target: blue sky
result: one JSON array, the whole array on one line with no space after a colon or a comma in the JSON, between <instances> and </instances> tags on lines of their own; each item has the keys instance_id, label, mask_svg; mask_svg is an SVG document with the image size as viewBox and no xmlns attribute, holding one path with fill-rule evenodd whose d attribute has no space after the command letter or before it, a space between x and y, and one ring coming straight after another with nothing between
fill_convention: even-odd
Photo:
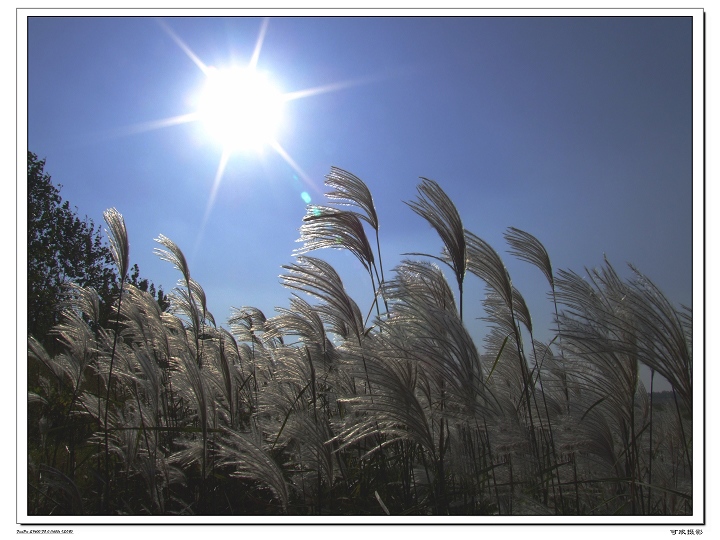
<instances>
[{"instance_id":1,"label":"blue sky","mask_svg":"<svg viewBox=\"0 0 720 540\"><path fill-rule=\"evenodd\" d=\"M551 322L546 283L539 271L511 258L501 235L510 225L530 232L544 242L556 270L601 266L604 253L623 275L629 261L647 275L676 303L692 305L692 194L703 182L692 171L692 19L687 17L273 17L268 20L256 65L285 93L328 87L337 88L286 102L284 123L276 138L286 157L272 149L232 154L209 206L223 149L194 121L151 130L152 123L194 112L194 100L206 77L191 55L207 66L248 65L257 45L264 18L31 17L28 22L28 149L43 159L63 197L99 224L104 210L114 206L124 215L130 236L132 263L139 263L142 275L169 291L180 276L152 253L159 233L177 242L188 258L192 276L206 289L209 307L219 324L226 320L232 307L255 306L272 316L275 306L287 306L290 293L279 284L281 265L291 263L306 205L303 192L322 205L323 178L335 165L361 177L372 191L379 216L383 260L387 272L409 252L439 253L442 241L403 201L414 200L420 175L437 181L457 205L466 228L491 243L503 257L514 282L527 299L537 327ZM370 307L372 288L365 272L351 254L325 250L312 253L336 264L349 291L364 311ZM466 321L476 335L482 334L482 284L473 277L465 288Z\"/></svg>"}]
</instances>

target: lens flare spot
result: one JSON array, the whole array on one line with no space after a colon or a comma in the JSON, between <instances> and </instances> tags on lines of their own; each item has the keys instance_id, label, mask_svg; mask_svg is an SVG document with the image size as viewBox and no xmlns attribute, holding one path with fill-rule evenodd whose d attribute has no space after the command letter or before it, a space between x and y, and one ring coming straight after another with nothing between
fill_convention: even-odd
<instances>
[{"instance_id":1,"label":"lens flare spot","mask_svg":"<svg viewBox=\"0 0 720 540\"><path fill-rule=\"evenodd\" d=\"M301 197L306 204L310 204L311 200L312 200L310 195L306 192L302 192L301 195Z\"/></svg>"}]
</instances>

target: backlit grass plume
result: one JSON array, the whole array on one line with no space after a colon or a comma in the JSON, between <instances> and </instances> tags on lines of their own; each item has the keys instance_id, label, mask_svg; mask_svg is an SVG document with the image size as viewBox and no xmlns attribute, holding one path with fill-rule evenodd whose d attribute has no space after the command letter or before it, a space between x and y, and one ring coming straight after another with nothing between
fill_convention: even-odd
<instances>
[{"instance_id":1,"label":"backlit grass plume","mask_svg":"<svg viewBox=\"0 0 720 540\"><path fill-rule=\"evenodd\" d=\"M632 266L626 280L608 263L584 273L553 269L545 246L531 234L511 227L504 234L512 256L541 270L547 281L552 327L542 329L496 248L464 228L456 207L437 182L422 177L416 200L406 204L440 235L441 253L408 253L386 279L381 265L378 215L368 186L353 174L333 166L326 178L328 205L310 207L300 226L301 247L283 268L280 283L289 290L289 301L270 314L250 305L233 309L225 326L216 324L203 287L193 279L181 249L167 237L159 234L157 256L173 265L180 275L168 310L127 281L129 244L122 216L112 208L105 213L112 257L122 277L110 322L102 326L97 292L68 284L61 320L52 333L60 352L51 355L34 336L28 336L28 489L28 514L157 515L355 515L412 516L421 523L428 515L548 516L687 516L693 514L693 379L691 310L674 307L651 280ZM343 276L327 262L308 253L325 247L349 250L372 277L371 307L365 317L344 286ZM480 301L485 313L479 320L463 319L463 301ZM649 390L644 386L639 366L652 370ZM671 392L653 392L656 378L668 383ZM366 224L376 232L375 246L367 239ZM480 281L465 280L468 271Z\"/></svg>"}]
</instances>

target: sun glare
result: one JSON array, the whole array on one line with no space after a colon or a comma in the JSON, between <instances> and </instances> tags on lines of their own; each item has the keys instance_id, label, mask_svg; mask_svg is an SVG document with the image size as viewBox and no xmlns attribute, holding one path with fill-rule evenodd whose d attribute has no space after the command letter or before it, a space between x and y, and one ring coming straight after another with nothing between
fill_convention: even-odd
<instances>
[{"instance_id":1,"label":"sun glare","mask_svg":"<svg viewBox=\"0 0 720 540\"><path fill-rule=\"evenodd\" d=\"M199 242L212 209L228 164L235 153L260 152L267 147L275 151L294 171L294 178L300 178L305 185L313 191L320 192L313 181L282 146L278 137L283 121L285 103L369 82L368 80L354 80L340 82L283 94L268 80L267 76L256 70L269 21L266 17L263 21L249 64L242 66L234 66L220 69L206 65L190 48L162 19L156 19L159 25L206 77L203 87L192 99L196 110L186 114L133 126L131 132L140 132L196 121L207 136L216 141L222 150L197 240ZM302 191L299 197L309 205L313 198L308 191Z\"/></svg>"},{"instance_id":2,"label":"sun glare","mask_svg":"<svg viewBox=\"0 0 720 540\"><path fill-rule=\"evenodd\" d=\"M202 123L211 136L221 144L225 151L259 150L275 142L282 119L284 100L283 96L264 75L251 68L245 67L237 67L218 69L210 67L206 70L207 79L201 93L198 113Z\"/></svg>"}]
</instances>

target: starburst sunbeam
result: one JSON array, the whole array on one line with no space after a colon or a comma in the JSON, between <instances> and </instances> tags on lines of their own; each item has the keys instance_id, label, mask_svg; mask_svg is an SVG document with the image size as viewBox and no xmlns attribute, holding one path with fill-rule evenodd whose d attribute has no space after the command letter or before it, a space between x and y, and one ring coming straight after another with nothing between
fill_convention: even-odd
<instances>
[{"instance_id":1,"label":"starburst sunbeam","mask_svg":"<svg viewBox=\"0 0 720 540\"><path fill-rule=\"evenodd\" d=\"M202 62L180 37L161 19L156 19L158 23L163 29L183 51L203 72L207 74L208 66Z\"/></svg>"},{"instance_id":2,"label":"starburst sunbeam","mask_svg":"<svg viewBox=\"0 0 720 540\"><path fill-rule=\"evenodd\" d=\"M295 161L285 150L278 141L274 140L269 144L291 167L302 179L305 183L317 193L321 195L322 190L316 186L312 180Z\"/></svg>"},{"instance_id":3,"label":"starburst sunbeam","mask_svg":"<svg viewBox=\"0 0 720 540\"><path fill-rule=\"evenodd\" d=\"M283 94L284 101L290 101L336 91L376 81L376 78L369 78L354 79L311 88Z\"/></svg>"},{"instance_id":4,"label":"starburst sunbeam","mask_svg":"<svg viewBox=\"0 0 720 540\"><path fill-rule=\"evenodd\" d=\"M119 136L132 135L165 128L187 123L196 122L199 120L199 116L197 112L193 112L164 119L156 120L132 125L118 130L113 133L114 135Z\"/></svg>"},{"instance_id":5,"label":"starburst sunbeam","mask_svg":"<svg viewBox=\"0 0 720 540\"><path fill-rule=\"evenodd\" d=\"M378 76L347 80L298 91L282 93L276 91L265 77L256 70L269 24L269 18L263 18L249 63L243 67L237 66L221 69L205 64L171 28L164 20L157 19L158 24L184 53L206 76L206 85L197 102L199 107L196 112L134 126L129 130L128 134L152 130L189 122L200 122L223 145L221 154L196 241L194 252L198 249L217 197L229 162L233 154L253 148L259 150L264 146L270 147L289 165L310 191L321 195L321 190L279 142L274 132L280 122L282 104L304 98L341 90L377 81ZM308 203L311 197L304 191L301 198Z\"/></svg>"},{"instance_id":6,"label":"starburst sunbeam","mask_svg":"<svg viewBox=\"0 0 720 540\"><path fill-rule=\"evenodd\" d=\"M258 38L256 41L255 47L249 64L249 68L254 70L257 64L257 63L265 36L269 22L269 18L265 18L263 21Z\"/></svg>"},{"instance_id":7,"label":"starburst sunbeam","mask_svg":"<svg viewBox=\"0 0 720 540\"><path fill-rule=\"evenodd\" d=\"M196 240L193 252L193 256L196 254L204 234L204 231L210 216L226 167L230 157L230 153L228 150L224 150L221 156L206 207L206 208Z\"/></svg>"}]
</instances>

